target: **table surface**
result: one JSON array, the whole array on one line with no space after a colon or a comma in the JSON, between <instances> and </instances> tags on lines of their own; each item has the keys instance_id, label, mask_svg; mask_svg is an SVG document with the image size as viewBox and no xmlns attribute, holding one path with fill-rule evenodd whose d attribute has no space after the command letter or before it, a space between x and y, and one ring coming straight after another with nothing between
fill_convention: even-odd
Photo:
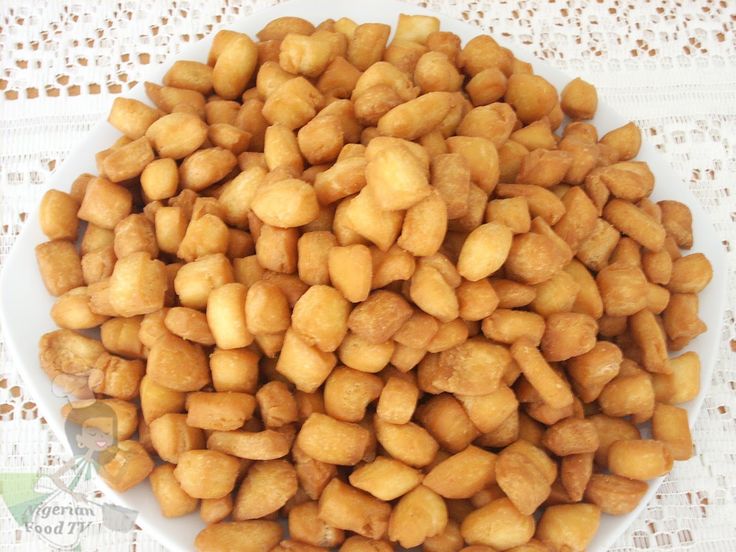
<instances>
[{"instance_id":1,"label":"table surface","mask_svg":"<svg viewBox=\"0 0 736 552\"><path fill-rule=\"evenodd\" d=\"M659 186L689 186L711 217L729 257L729 297L723 324L720 356L694 434L696 455L687 462L678 462L650 505L610 551L661 550L728 552L736 550L736 330L734 318L736 303L736 228L736 3L728 0L666 1L580 0L534 1L410 0L414 3L456 17L527 46L538 58L596 84L601 99L632 118L682 177L682 182L658 182ZM252 11L279 2L258 0L114 1L1 0L0 5L0 269L29 211L34 209L54 169L63 160L73 144L105 114L113 98L132 87L149 64L160 63L187 43L209 34L214 26L225 24ZM31 472L61 463L62 448L40 416L0 338L0 473ZM84 535L82 550L164 550L141 530L121 535L95 526ZM4 506L0 506L0 551L38 551L40 541L17 527Z\"/></svg>"}]
</instances>

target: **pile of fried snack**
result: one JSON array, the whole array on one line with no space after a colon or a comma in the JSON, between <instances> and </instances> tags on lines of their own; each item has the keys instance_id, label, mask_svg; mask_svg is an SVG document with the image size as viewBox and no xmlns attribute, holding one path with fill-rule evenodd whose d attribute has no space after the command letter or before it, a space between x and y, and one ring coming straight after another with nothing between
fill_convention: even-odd
<instances>
[{"instance_id":1,"label":"pile of fried snack","mask_svg":"<svg viewBox=\"0 0 736 552\"><path fill-rule=\"evenodd\" d=\"M315 25L293 16L273 20L253 38L234 30L216 33L206 62L176 61L159 84L144 84L150 104L117 97L108 120L122 135L110 148L96 154L98 175L80 175L68 193L51 189L41 200L40 223L49 240L35 249L47 291L58 298L50 314L60 329L42 336L39 355L44 371L74 391L86 386L117 415L117 444L101 475L120 492L148 479L164 517L196 512L207 523L194 542L198 551L305 551L380 552L419 546L430 552L582 551L595 535L602 513L618 515L635 510L652 480L693 454L687 412L678 406L699 394L699 358L690 351L668 359L706 329L698 314L698 296L713 274L703 254L682 254L693 245L691 212L682 202L649 200L655 179L646 162L636 161L641 133L631 122L600 137L590 122L598 106L595 87L577 78L558 90L486 34L464 44L433 17L401 15L390 43L390 25L338 19ZM79 331L99 327L99 340Z\"/></svg>"}]
</instances>

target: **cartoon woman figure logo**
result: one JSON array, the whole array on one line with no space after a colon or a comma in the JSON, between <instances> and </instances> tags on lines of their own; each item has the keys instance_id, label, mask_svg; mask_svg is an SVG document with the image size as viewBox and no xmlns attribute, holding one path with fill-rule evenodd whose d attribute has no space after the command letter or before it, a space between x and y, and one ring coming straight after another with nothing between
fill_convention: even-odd
<instances>
[{"instance_id":1,"label":"cartoon woman figure logo","mask_svg":"<svg viewBox=\"0 0 736 552\"><path fill-rule=\"evenodd\" d=\"M91 479L95 472L115 457L116 450L117 418L113 409L103 402L93 399L73 403L66 419L65 430L74 455L57 470L50 473L22 474L8 474L2 478L0 489L4 502L19 525L43 540L53 549L66 551L79 550L83 533L91 527L103 526L114 531L128 531L133 528L137 512L120 506L100 502L81 491L82 483Z\"/></svg>"}]
</instances>

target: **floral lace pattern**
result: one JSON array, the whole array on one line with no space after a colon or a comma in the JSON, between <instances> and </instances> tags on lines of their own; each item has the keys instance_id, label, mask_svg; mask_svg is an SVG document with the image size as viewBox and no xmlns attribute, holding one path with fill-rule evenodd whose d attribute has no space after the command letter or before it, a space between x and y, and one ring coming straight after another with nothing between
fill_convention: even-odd
<instances>
[{"instance_id":1,"label":"floral lace pattern","mask_svg":"<svg viewBox=\"0 0 736 552\"><path fill-rule=\"evenodd\" d=\"M732 551L736 545L736 471L733 467L736 460L736 363L736 273L736 190L733 180L736 168L736 4L727 0L600 0L585 2L578 0L410 0L409 4L423 6L469 22L523 46L534 56L596 84L602 99L633 119L685 180L667 185L688 185L708 212L729 254L729 302L722 330L721 352L694 435L696 454L690 461L678 463L651 503L610 551L615 552L645 550ZM29 211L34 209L52 172L79 138L104 116L114 95L123 94L136 84L147 65L160 63L185 45L250 12L280 2L272 0L107 1L7 0L0 2L0 268ZM34 471L59 464L63 449L38 412L0 338L0 471ZM164 550L140 529L123 535L92 527L82 542L82 550ZM38 540L14 525L8 512L0 509L0 550L37 551Z\"/></svg>"}]
</instances>

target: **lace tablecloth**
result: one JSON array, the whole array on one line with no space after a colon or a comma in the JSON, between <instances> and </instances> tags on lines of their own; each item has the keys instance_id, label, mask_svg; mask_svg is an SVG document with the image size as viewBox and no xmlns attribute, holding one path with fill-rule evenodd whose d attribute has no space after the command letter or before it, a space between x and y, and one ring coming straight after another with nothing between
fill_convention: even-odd
<instances>
[{"instance_id":1,"label":"lace tablecloth","mask_svg":"<svg viewBox=\"0 0 736 552\"><path fill-rule=\"evenodd\" d=\"M636 121L692 189L710 215L730 256L729 302L722 330L721 354L694 435L696 454L690 461L678 463L649 506L611 550L678 550L726 552L736 551L736 330L733 318L736 311L736 226L736 3L726 0L646 1L634 0L558 1L512 0L411 0L416 3L464 20L528 46L537 57L596 84L601 98ZM106 1L0 0L0 266L55 166L63 160L72 145L106 113L114 95L126 93L149 64L161 63L184 44L202 38L215 27L275 2L267 0ZM17 471L34 472L40 467L58 465L63 449L42 419L0 341L0 474ZM82 550L163 550L144 531L123 534L92 526L83 539ZM0 550L38 552L41 542L17 526L6 509L0 505Z\"/></svg>"}]
</instances>

